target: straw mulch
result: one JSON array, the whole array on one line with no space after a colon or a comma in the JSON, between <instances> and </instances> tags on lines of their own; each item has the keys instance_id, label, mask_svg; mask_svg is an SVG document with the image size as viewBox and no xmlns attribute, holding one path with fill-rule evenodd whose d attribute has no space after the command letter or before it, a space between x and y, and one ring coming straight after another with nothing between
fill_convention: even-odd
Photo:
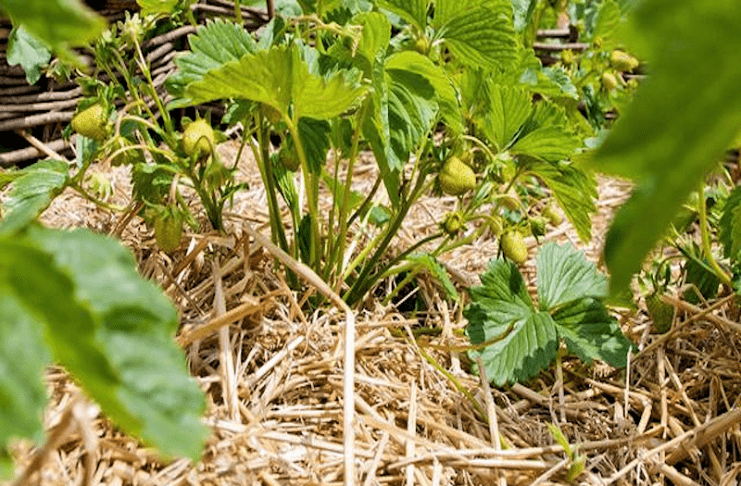
<instances>
[{"instance_id":1,"label":"straw mulch","mask_svg":"<svg viewBox=\"0 0 741 486\"><path fill-rule=\"evenodd\" d=\"M50 399L46 420L53 440L49 448L34 449L22 442L14 450L18 473L27 472L28 483L133 485L342 484L348 454L353 453L355 474L347 484L464 485L525 485L564 484L573 461L583 461L584 471L574 483L635 485L674 484L737 485L741 476L741 333L731 297L697 307L673 299L678 311L671 333L656 334L642 309L619 314L624 330L642 350L624 371L600 364L588 368L571 357L529 382L504 389L491 388L474 373L461 348L467 343L456 331L466 326L460 309L445 299L431 278L420 277L416 291L428 310L420 315L403 314L371 297L355 315L355 367L351 375L344 365L346 315L330 301L311 314L304 303L319 290L310 284L299 294L288 289L273 252L246 232L268 234L266 200L253 160L242 158L239 175L251 184L229 212L230 235L191 234L180 250L169 256L157 250L151 233L137 217L122 228L119 215L97 209L77 196L64 193L43 216L48 224L59 227L87 226L102 232L122 231L121 238L136 253L142 274L159 282L181 311L182 327L177 339L210 403L205 420L213 432L199 463L161 461L153 451L115 429L83 396L62 370L51 369L47 376ZM447 266L462 289L476 283L477 275L496 254L496 241L484 240L448 255ZM432 230L455 200L432 198L419 203L392 249L399 249ZM627 184L603 179L594 241L583 249L596 262L608 218L628 193ZM101 168L114 182L113 204L129 204L127 170ZM357 166L357 189L367 191L375 172L371 160ZM544 239L579 243L566 222ZM353 378L354 406L350 417L342 410L348 397L343 391L343 377ZM548 429L556 424L571 445L575 456L570 458ZM353 452L343 446L345 420L352 420ZM420 325L440 329L436 335L415 336ZM230 142L221 147L223 158L234 157L235 147ZM533 278L532 261L526 267L526 278Z\"/></svg>"}]
</instances>

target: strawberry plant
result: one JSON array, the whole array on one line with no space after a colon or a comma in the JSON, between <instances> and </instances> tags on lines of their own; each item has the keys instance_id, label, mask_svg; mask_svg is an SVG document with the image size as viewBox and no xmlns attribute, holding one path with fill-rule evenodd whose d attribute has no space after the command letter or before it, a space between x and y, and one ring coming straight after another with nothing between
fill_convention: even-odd
<instances>
[{"instance_id":1,"label":"strawberry plant","mask_svg":"<svg viewBox=\"0 0 741 486\"><path fill-rule=\"evenodd\" d=\"M474 347L469 353L472 358L481 357L485 365L487 378L498 385L526 380L548 366L555 357L561 341L584 362L590 364L596 357L616 367L624 367L631 344L623 335L616 320L610 315L603 301L607 294L607 279L577 251L569 245L560 246L550 242L542 247L537 256L537 305L527 291L526 283L515 264L502 259L492 260L486 272L481 275L482 286L470 289L472 301L463 313L470 322L466 331Z\"/></svg>"}]
</instances>

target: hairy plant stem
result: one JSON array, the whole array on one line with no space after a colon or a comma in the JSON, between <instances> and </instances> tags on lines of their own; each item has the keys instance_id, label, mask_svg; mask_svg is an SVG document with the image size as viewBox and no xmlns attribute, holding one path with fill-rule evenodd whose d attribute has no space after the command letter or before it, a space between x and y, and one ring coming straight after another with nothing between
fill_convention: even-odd
<instances>
[{"instance_id":1,"label":"hairy plant stem","mask_svg":"<svg viewBox=\"0 0 741 486\"><path fill-rule=\"evenodd\" d=\"M353 135L350 155L347 166L346 172L345 183L341 203L339 209L338 221L340 226L339 231L334 243L335 250L332 253L329 263L336 275L342 275L344 256L347 241L348 219L348 212L350 204L350 198L352 191L352 180L354 167L358 157L358 150L361 130L359 128L365 116L368 104L366 102L358 113L358 126ZM340 278L337 283L337 291L342 284Z\"/></svg>"},{"instance_id":2,"label":"hairy plant stem","mask_svg":"<svg viewBox=\"0 0 741 486\"><path fill-rule=\"evenodd\" d=\"M722 283L732 289L733 285L731 278L720 266L714 257L712 251L707 214L704 184L700 184L698 201L699 200L697 208L698 212L703 254L713 271Z\"/></svg>"}]
</instances>

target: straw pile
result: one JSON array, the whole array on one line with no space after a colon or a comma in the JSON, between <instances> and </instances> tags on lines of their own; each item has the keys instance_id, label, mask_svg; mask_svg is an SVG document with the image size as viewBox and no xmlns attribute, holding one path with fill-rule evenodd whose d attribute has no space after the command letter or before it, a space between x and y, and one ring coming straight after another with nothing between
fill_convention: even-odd
<instances>
[{"instance_id":1,"label":"straw pile","mask_svg":"<svg viewBox=\"0 0 741 486\"><path fill-rule=\"evenodd\" d=\"M676 484L737 485L741 471L741 328L732 296L696 307L672 298L678 312L672 332L658 336L641 309L619 315L625 331L642 350L623 371L599 364L590 368L571 358L526 384L494 389L476 375L461 349L467 342L455 331L466 326L459 309L444 299L432 280L422 277L417 290L428 308L424 315L403 314L371 297L355 315L354 409L351 416L355 473L350 484L464 485L523 485L566 484L566 473L577 459L586 467L574 483L631 485ZM239 196L228 216L229 236L190 234L190 243L169 257L156 249L151 233L137 217L122 228L119 215L100 210L70 193L58 198L44 216L46 223L58 227L87 226L102 232L118 231L137 256L142 274L160 283L181 311L182 327L176 339L185 350L194 375L209 398L206 420L213 432L200 462L163 462L154 452L118 431L88 403L62 370L51 369L47 376L50 398L46 421L50 434L49 447L34 449L22 442L13 450L18 472L28 484L187 485L278 484L342 484L345 467L343 378L346 317L329 303L308 314L304 304L318 289L309 284L301 294L290 291L268 245L259 243L251 234L268 232L265 196L254 162L244 155L239 174L252 188ZM495 241L484 240L450 255L449 268L462 289L476 282L476 275L496 253ZM431 231L454 200L431 199L420 202L397 242L397 249ZM600 211L595 220L596 234L602 234L612 212L629 190L621 181L601 180ZM115 183L112 204L127 205L129 190L125 168L101 169ZM372 184L375 168L370 160L357 165L357 190ZM546 236L545 240L576 240L566 222ZM571 445L575 456L569 457L548 429L556 424ZM599 236L585 252L596 261L601 242ZM237 153L233 143L220 147L225 161ZM422 326L437 330L424 336L414 332Z\"/></svg>"}]
</instances>

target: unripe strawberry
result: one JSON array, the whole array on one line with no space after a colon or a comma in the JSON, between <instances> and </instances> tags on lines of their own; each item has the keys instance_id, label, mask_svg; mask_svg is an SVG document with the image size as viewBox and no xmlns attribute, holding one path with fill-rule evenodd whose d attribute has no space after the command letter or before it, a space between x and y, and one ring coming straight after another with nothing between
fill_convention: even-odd
<instances>
[{"instance_id":1,"label":"unripe strawberry","mask_svg":"<svg viewBox=\"0 0 741 486\"><path fill-rule=\"evenodd\" d=\"M280 112L275 108L270 105L262 103L261 107L263 115L267 118L270 123L274 125L278 123L282 120L282 116Z\"/></svg>"},{"instance_id":2,"label":"unripe strawberry","mask_svg":"<svg viewBox=\"0 0 741 486\"><path fill-rule=\"evenodd\" d=\"M415 43L414 46L414 50L423 55L427 55L429 51L429 43L426 37L422 36L423 37L418 38Z\"/></svg>"},{"instance_id":3,"label":"unripe strawberry","mask_svg":"<svg viewBox=\"0 0 741 486\"><path fill-rule=\"evenodd\" d=\"M674 319L675 309L673 306L661 300L661 295L655 292L645 298L649 317L652 319L654 326L659 333L665 333L670 329Z\"/></svg>"},{"instance_id":4,"label":"unripe strawberry","mask_svg":"<svg viewBox=\"0 0 741 486\"><path fill-rule=\"evenodd\" d=\"M207 121L203 119L199 119L190 123L185 129L183 133L183 137L182 141L183 149L187 155L191 156L195 155L199 159L211 154L216 141L215 133Z\"/></svg>"},{"instance_id":5,"label":"unripe strawberry","mask_svg":"<svg viewBox=\"0 0 741 486\"><path fill-rule=\"evenodd\" d=\"M438 178L441 190L448 195L458 196L476 188L476 176L472 168L464 163L457 156L451 156L444 164Z\"/></svg>"},{"instance_id":6,"label":"unripe strawberry","mask_svg":"<svg viewBox=\"0 0 741 486\"><path fill-rule=\"evenodd\" d=\"M175 207L168 207L162 211L155 217L154 224L155 238L159 247L164 251L168 253L176 249L179 245L182 237L183 229L183 220L182 215Z\"/></svg>"},{"instance_id":7,"label":"unripe strawberry","mask_svg":"<svg viewBox=\"0 0 741 486\"><path fill-rule=\"evenodd\" d=\"M458 211L447 213L442 224L442 228L448 235L453 236L457 234L462 228L464 223L464 219L462 214Z\"/></svg>"},{"instance_id":8,"label":"unripe strawberry","mask_svg":"<svg viewBox=\"0 0 741 486\"><path fill-rule=\"evenodd\" d=\"M75 114L71 122L72 127L78 134L96 141L101 142L105 141L108 136L107 125L108 120L106 110L102 103L96 103Z\"/></svg>"},{"instance_id":9,"label":"unripe strawberry","mask_svg":"<svg viewBox=\"0 0 741 486\"><path fill-rule=\"evenodd\" d=\"M520 201L515 195L511 194L504 194L499 197L499 201L502 206L510 210L510 211L514 211L520 208Z\"/></svg>"},{"instance_id":10,"label":"unripe strawberry","mask_svg":"<svg viewBox=\"0 0 741 486\"><path fill-rule=\"evenodd\" d=\"M563 218L559 212L555 204L551 202L544 208L542 212L542 216L546 218L551 225L556 226L560 225L563 221Z\"/></svg>"},{"instance_id":11,"label":"unripe strawberry","mask_svg":"<svg viewBox=\"0 0 741 486\"><path fill-rule=\"evenodd\" d=\"M607 72L603 73L601 80L602 85L607 92L611 92L613 90L618 86L618 82L616 77L614 74Z\"/></svg>"},{"instance_id":12,"label":"unripe strawberry","mask_svg":"<svg viewBox=\"0 0 741 486\"><path fill-rule=\"evenodd\" d=\"M285 142L281 147L278 152L277 157L278 162L291 172L295 172L299 169L300 165L300 161L297 154L295 149L291 143Z\"/></svg>"},{"instance_id":13,"label":"unripe strawberry","mask_svg":"<svg viewBox=\"0 0 741 486\"><path fill-rule=\"evenodd\" d=\"M545 235L546 229L546 219L542 217L534 217L529 220L529 224L531 232L534 236L541 236Z\"/></svg>"},{"instance_id":14,"label":"unripe strawberry","mask_svg":"<svg viewBox=\"0 0 741 486\"><path fill-rule=\"evenodd\" d=\"M610 59L611 65L617 70L622 72L626 72L633 71L639 65L639 61L636 58L625 52L620 50L614 50L611 54Z\"/></svg>"},{"instance_id":15,"label":"unripe strawberry","mask_svg":"<svg viewBox=\"0 0 741 486\"><path fill-rule=\"evenodd\" d=\"M528 254L527 247L525 243L523 235L517 231L509 231L511 232L504 233L500 240L501 249L506 258L507 258L518 264L522 264L527 260Z\"/></svg>"},{"instance_id":16,"label":"unripe strawberry","mask_svg":"<svg viewBox=\"0 0 741 486\"><path fill-rule=\"evenodd\" d=\"M489 228L491 232L495 237L499 237L502 235L504 227L502 218L494 214L489 220Z\"/></svg>"}]
</instances>

